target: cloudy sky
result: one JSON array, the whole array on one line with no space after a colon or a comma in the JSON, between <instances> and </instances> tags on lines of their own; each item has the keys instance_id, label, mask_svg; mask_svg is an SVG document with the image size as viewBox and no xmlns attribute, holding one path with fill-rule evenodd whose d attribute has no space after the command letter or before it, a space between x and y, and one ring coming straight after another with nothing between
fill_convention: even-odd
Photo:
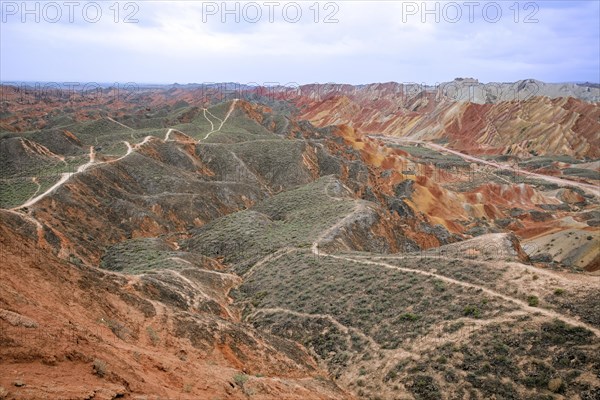
<instances>
[{"instance_id":1,"label":"cloudy sky","mask_svg":"<svg viewBox=\"0 0 600 400\"><path fill-rule=\"evenodd\" d=\"M5 81L180 83L219 82L301 84L316 82L361 83L395 81L433 84L461 77L474 77L483 82L512 81L533 77L548 82L581 81L600 82L600 2L596 0L574 1L335 1L331 2L299 1L214 2L200 1L163 2L159 1L36 2L2 1L0 5L0 80Z\"/></svg>"}]
</instances>

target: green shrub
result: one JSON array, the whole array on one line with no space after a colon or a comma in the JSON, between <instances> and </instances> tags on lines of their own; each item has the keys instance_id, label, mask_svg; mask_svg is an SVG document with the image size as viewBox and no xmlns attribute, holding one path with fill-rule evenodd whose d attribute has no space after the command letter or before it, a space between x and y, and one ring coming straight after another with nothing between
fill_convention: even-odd
<instances>
[{"instance_id":1,"label":"green shrub","mask_svg":"<svg viewBox=\"0 0 600 400\"><path fill-rule=\"evenodd\" d=\"M406 321L416 321L420 318L418 315L411 313L405 313L400 316L400 318L401 320Z\"/></svg>"},{"instance_id":2,"label":"green shrub","mask_svg":"<svg viewBox=\"0 0 600 400\"><path fill-rule=\"evenodd\" d=\"M533 307L537 307L539 304L539 299L537 296L533 295L532 295L527 298L527 299L529 306Z\"/></svg>"},{"instance_id":3,"label":"green shrub","mask_svg":"<svg viewBox=\"0 0 600 400\"><path fill-rule=\"evenodd\" d=\"M408 386L409 390L414 394L416 399L431 400L442 399L441 394L438 386L433 378L427 375L416 375L411 385Z\"/></svg>"},{"instance_id":4,"label":"green shrub","mask_svg":"<svg viewBox=\"0 0 600 400\"><path fill-rule=\"evenodd\" d=\"M480 310L475 306L468 306L464 308L463 313L466 316L471 316L477 318L480 316Z\"/></svg>"},{"instance_id":5,"label":"green shrub","mask_svg":"<svg viewBox=\"0 0 600 400\"><path fill-rule=\"evenodd\" d=\"M545 345L561 345L567 343L583 345L585 344L589 344L594 335L592 332L585 328L568 325L563 321L559 320L555 320L551 323L544 323L542 326L542 337L541 339Z\"/></svg>"},{"instance_id":6,"label":"green shrub","mask_svg":"<svg viewBox=\"0 0 600 400\"><path fill-rule=\"evenodd\" d=\"M243 387L246 382L247 382L249 378L248 375L241 373L236 373L233 378L234 381L238 386Z\"/></svg>"}]
</instances>

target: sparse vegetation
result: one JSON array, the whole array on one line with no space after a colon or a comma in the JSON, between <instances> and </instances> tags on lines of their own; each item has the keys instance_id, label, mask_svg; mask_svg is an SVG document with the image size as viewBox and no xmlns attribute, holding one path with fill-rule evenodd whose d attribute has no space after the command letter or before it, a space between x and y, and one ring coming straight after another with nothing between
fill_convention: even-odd
<instances>
[{"instance_id":1,"label":"sparse vegetation","mask_svg":"<svg viewBox=\"0 0 600 400\"><path fill-rule=\"evenodd\" d=\"M131 331L122 323L116 320L110 319L105 319L103 318L100 322L109 328L113 333L117 337L122 340L127 340L131 335Z\"/></svg>"},{"instance_id":2,"label":"sparse vegetation","mask_svg":"<svg viewBox=\"0 0 600 400\"><path fill-rule=\"evenodd\" d=\"M477 318L480 316L480 310L475 306L468 306L463 309L463 314L466 316L471 316Z\"/></svg>"},{"instance_id":3,"label":"sparse vegetation","mask_svg":"<svg viewBox=\"0 0 600 400\"><path fill-rule=\"evenodd\" d=\"M434 283L435 288L436 290L442 292L446 290L445 285L443 281L439 280L435 280Z\"/></svg>"},{"instance_id":4,"label":"sparse vegetation","mask_svg":"<svg viewBox=\"0 0 600 400\"><path fill-rule=\"evenodd\" d=\"M247 382L249 378L248 375L241 373L236 373L233 378L235 384L243 388L245 383Z\"/></svg>"},{"instance_id":5,"label":"sparse vegetation","mask_svg":"<svg viewBox=\"0 0 600 400\"><path fill-rule=\"evenodd\" d=\"M416 375L413 380L411 385L409 386L409 390L412 392L416 399L423 400L433 400L442 399L440 390L435 381L431 376L425 375Z\"/></svg>"},{"instance_id":6,"label":"sparse vegetation","mask_svg":"<svg viewBox=\"0 0 600 400\"><path fill-rule=\"evenodd\" d=\"M417 321L419 318L420 317L416 315L411 313L405 313L400 316L400 320L407 321Z\"/></svg>"},{"instance_id":7,"label":"sparse vegetation","mask_svg":"<svg viewBox=\"0 0 600 400\"><path fill-rule=\"evenodd\" d=\"M560 378L554 378L549 380L548 385L548 389L552 392L556 393L563 392L565 388L564 381Z\"/></svg>"},{"instance_id":8,"label":"sparse vegetation","mask_svg":"<svg viewBox=\"0 0 600 400\"><path fill-rule=\"evenodd\" d=\"M261 258L273 253L282 247L309 247L318 234L344 217L354 209L353 200L331 201L324 192L332 178L326 177L307 185L280 194L268 199L252 209L228 215L193 231L194 235L186 244L186 249L215 257L223 253L226 262L233 263L236 273L243 274Z\"/></svg>"},{"instance_id":9,"label":"sparse vegetation","mask_svg":"<svg viewBox=\"0 0 600 400\"><path fill-rule=\"evenodd\" d=\"M537 307L539 304L539 299L538 297L534 295L530 295L527 299L528 305L532 307Z\"/></svg>"},{"instance_id":10,"label":"sparse vegetation","mask_svg":"<svg viewBox=\"0 0 600 400\"><path fill-rule=\"evenodd\" d=\"M527 266L514 247L484 243L478 247L461 247L463 236L439 223L440 215L426 215L424 198L438 189L475 191L482 185L506 185L519 180L538 192L559 187L507 171L483 173L461 180L471 167L467 161L420 146L397 146L398 157L434 171L426 186L410 181L420 187L397 191L398 186L386 186L388 177L398 181L396 168L379 159L372 165L365 160L373 155L352 148L328 128L320 129L280 116L251 119L237 109L223 129L204 140L211 127L198 106L182 103L116 117L133 131L104 118L82 122L60 118L49 121L69 124L82 144L61 162L31 161L14 176L0 175L7 188L0 195L0 206L16 205L53 184L62 173L88 161L81 148L98 147L99 159L113 160L127 151L123 139L135 143L147 135L163 138L168 126L180 129L200 143L162 143L114 163L93 167L98 170L81 178L95 183L73 186L31 216L53 215L52 227L65 236L58 238L47 228L37 242L56 242L60 257L78 274L100 257L102 277L78 282L82 289L96 288L141 309L152 324L129 330L131 321L121 309L102 321L119 339L129 342L127 353L141 367L153 356L133 345L152 346L155 354L167 347L190 368L198 357L187 345L179 350L170 344L183 340L205 355L219 342L245 363L268 353L268 361L279 359L274 352L283 352L287 370L308 360L299 343L339 382L346 382L362 398L373 400L408 390L415 399L492 398L541 400L556 393L568 398L592 399L597 390L589 377L600 374L597 337L586 329L547 319L548 313L523 307L523 299L531 307L543 306L598 327L598 293L582 294L579 289L566 291L543 270ZM528 223L552 221L558 209L567 216L573 209L588 211L593 200L572 189L587 200L549 204L494 210L503 215L456 222L464 225L466 235L533 228ZM270 382L241 372L233 375L227 389L237 386L250 398L250 389ZM62 231L70 221L61 209L77 210L72 204L82 204L82 214L72 213L91 229L84 234ZM559 267L554 253L562 244L556 236L531 260ZM116 382L117 371L96 357L91 364L94 375ZM405 237L411 252L404 258L367 252L397 252L397 237ZM248 324L238 330L236 313L226 304L230 289ZM522 162L528 167L553 168L557 158L533 159ZM173 391L194 392L188 377L180 377ZM584 228L568 236L589 245L592 238ZM210 107L210 112L222 118L228 112L229 102ZM401 197L407 198L405 214L389 212ZM168 329L157 329L158 316L174 319ZM367 210L354 213L361 198L372 201ZM346 217L348 223L336 232L324 232ZM174 312L162 313L151 304L157 300ZM109 221L116 231L106 233L100 219ZM513 155L497 157L500 162L516 162ZM590 173L574 169L566 173L588 177ZM91 192L90 205L76 195ZM299 140L309 132L318 132L311 141ZM132 293L150 299L143 306ZM318 256L310 248L320 238ZM102 310L109 307L93 292ZM417 251L439 242L448 245ZM337 178L350 188L348 194ZM330 383L328 376L315 379ZM348 158L335 157L336 150ZM42 131L23 136L43 135Z\"/></svg>"},{"instance_id":11,"label":"sparse vegetation","mask_svg":"<svg viewBox=\"0 0 600 400\"><path fill-rule=\"evenodd\" d=\"M181 251L175 251L163 240L156 238L141 238L124 241L108 248L101 260L100 267L104 269L132 274L139 274L155 270L162 270L166 269L179 270L186 268L190 268L190 263L198 267L202 267L211 262L201 254L192 254Z\"/></svg>"},{"instance_id":12,"label":"sparse vegetation","mask_svg":"<svg viewBox=\"0 0 600 400\"><path fill-rule=\"evenodd\" d=\"M154 327L148 326L146 329L149 337L153 346L157 346L158 345L160 341L160 337L159 336L153 328Z\"/></svg>"},{"instance_id":13,"label":"sparse vegetation","mask_svg":"<svg viewBox=\"0 0 600 400\"><path fill-rule=\"evenodd\" d=\"M92 366L93 370L93 373L102 378L106 376L107 372L107 366L106 362L100 359L95 359L93 362Z\"/></svg>"}]
</instances>

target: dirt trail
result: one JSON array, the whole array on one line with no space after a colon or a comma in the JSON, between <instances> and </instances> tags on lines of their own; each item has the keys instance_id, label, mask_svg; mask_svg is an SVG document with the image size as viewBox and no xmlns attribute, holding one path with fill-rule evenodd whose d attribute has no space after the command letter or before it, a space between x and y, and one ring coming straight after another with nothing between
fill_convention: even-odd
<instances>
[{"instance_id":1,"label":"dirt trail","mask_svg":"<svg viewBox=\"0 0 600 400\"><path fill-rule=\"evenodd\" d=\"M90 158L87 163L82 165L77 168L76 172L61 173L61 178L56 183L43 193L35 197L31 198L27 201L21 205L16 207L12 208L13 211L32 206L33 205L50 194L59 187L63 185L70 177L76 174L84 171L95 162L95 154L93 146L90 146L90 152L89 156Z\"/></svg>"},{"instance_id":2,"label":"dirt trail","mask_svg":"<svg viewBox=\"0 0 600 400\"><path fill-rule=\"evenodd\" d=\"M549 270L529 265L516 262L506 262L505 265L510 268L522 270L524 269L532 273L545 276L552 279L556 279L563 282L580 283L586 284L593 283L600 284L600 276L585 275ZM412 259L416 260L425 259L441 259L449 261L457 261L477 267L479 265L484 265L492 267L497 267L499 263L481 260L471 260L463 258L453 257L434 253L414 254L409 254L397 255L369 256L370 255L347 255L355 259L363 259L367 258L371 260L397 260Z\"/></svg>"},{"instance_id":3,"label":"dirt trail","mask_svg":"<svg viewBox=\"0 0 600 400\"><path fill-rule=\"evenodd\" d=\"M171 128L169 128L166 133L163 141L165 142L169 141L173 141L174 140L170 138L170 134L173 132L177 132L179 133L187 136L185 133L177 129Z\"/></svg>"},{"instance_id":4,"label":"dirt trail","mask_svg":"<svg viewBox=\"0 0 600 400\"><path fill-rule=\"evenodd\" d=\"M66 182L74 173L62 173L59 181L52 186L45 192L39 195L38 196L27 201L21 205L14 208L11 210L17 210L28 207L32 206L40 200L44 198Z\"/></svg>"},{"instance_id":5,"label":"dirt trail","mask_svg":"<svg viewBox=\"0 0 600 400\"><path fill-rule=\"evenodd\" d=\"M206 109L205 110L209 112L210 115L217 119L221 121L221 122L219 126L215 131L212 121L209 120L213 129L208 133L206 135L202 140L205 140L213 133L221 131L221 130L225 123L227 121L234 109L236 104L239 100L240 99L233 99L233 100L228 111L225 116L223 120L220 119L216 117ZM206 113L205 116L206 118Z\"/></svg>"},{"instance_id":6,"label":"dirt trail","mask_svg":"<svg viewBox=\"0 0 600 400\"><path fill-rule=\"evenodd\" d=\"M112 163L120 160L131 154L136 149L150 140L153 136L147 136L142 142L133 146L127 141L122 141L127 147L127 151L125 155L114 160L97 162L94 146L90 146L89 157L89 162L79 166L75 172L62 173L59 180L51 187L41 194L34 198L35 194L28 200L19 206L15 207L9 210L15 211L32 206L59 188L73 176L86 170L93 165L99 165ZM39 187L36 193L36 195L39 191Z\"/></svg>"},{"instance_id":7,"label":"dirt trail","mask_svg":"<svg viewBox=\"0 0 600 400\"><path fill-rule=\"evenodd\" d=\"M153 138L153 136L149 135L144 138L143 141L134 145L134 149L138 149L140 147L145 144Z\"/></svg>"},{"instance_id":8,"label":"dirt trail","mask_svg":"<svg viewBox=\"0 0 600 400\"><path fill-rule=\"evenodd\" d=\"M357 201L357 202L354 210L342 219L332 226L321 233L317 239L313 243L311 247L311 251L316 255L328 255L324 253L320 253L318 247L320 242L324 240L326 237L331 236L334 232L338 230L345 225L346 225L347 221L355 217L355 213L356 214L367 211L367 207L361 202Z\"/></svg>"},{"instance_id":9,"label":"dirt trail","mask_svg":"<svg viewBox=\"0 0 600 400\"><path fill-rule=\"evenodd\" d=\"M292 315L303 318L318 319L324 319L329 321L337 328L346 335L346 340L350 349L352 345L350 337L351 332L355 333L370 344L375 349L379 349L380 346L370 337L366 335L361 331L355 328L346 326L342 324L330 315L326 314L317 314L319 313L312 314L295 311L278 307L272 308L261 308L250 315L246 318L250 319L261 313L283 313Z\"/></svg>"},{"instance_id":10,"label":"dirt trail","mask_svg":"<svg viewBox=\"0 0 600 400\"><path fill-rule=\"evenodd\" d=\"M236 153L231 150L229 150L229 152L232 156L238 163L249 175L250 176L254 177L258 183L262 186L266 193L273 194L272 190L262 177L252 171L243 160L238 157ZM231 183L240 183L242 182L234 181ZM220 181L223 182L225 181Z\"/></svg>"},{"instance_id":11,"label":"dirt trail","mask_svg":"<svg viewBox=\"0 0 600 400\"><path fill-rule=\"evenodd\" d=\"M96 156L96 154L93 146L90 146L89 158L88 162L82 165L77 168L76 173L80 173L83 172L96 162L95 160Z\"/></svg>"},{"instance_id":12,"label":"dirt trail","mask_svg":"<svg viewBox=\"0 0 600 400\"><path fill-rule=\"evenodd\" d=\"M38 239L38 245L40 248L44 248L44 243L47 243L45 239L44 231L44 227L38 220L34 218L30 215L26 213L17 211L12 209L10 209L5 211L16 215L29 222L33 223L36 227L36 232Z\"/></svg>"},{"instance_id":13,"label":"dirt trail","mask_svg":"<svg viewBox=\"0 0 600 400\"><path fill-rule=\"evenodd\" d=\"M409 138L393 137L388 137L376 135L369 135L368 137L397 144L404 143L411 143L420 144L437 152L448 153L461 157L463 160L486 165L498 169L511 171L516 173L543 180L552 183L564 186L569 186L578 188L597 197L600 197L600 188L597 186L570 180L527 171L522 169L515 168L498 162L481 159L434 143Z\"/></svg>"},{"instance_id":14,"label":"dirt trail","mask_svg":"<svg viewBox=\"0 0 600 400\"><path fill-rule=\"evenodd\" d=\"M278 259L290 253L298 250L297 248L289 247L284 247L279 249L275 252L268 255L253 265L243 276L244 279L247 279L253 275L258 268L267 263Z\"/></svg>"},{"instance_id":15,"label":"dirt trail","mask_svg":"<svg viewBox=\"0 0 600 400\"><path fill-rule=\"evenodd\" d=\"M132 148L131 144L127 141L122 142L127 146L127 151L124 157L128 155L133 151L133 146Z\"/></svg>"},{"instance_id":16,"label":"dirt trail","mask_svg":"<svg viewBox=\"0 0 600 400\"><path fill-rule=\"evenodd\" d=\"M36 190L29 198L25 203L26 203L32 200L38 194L41 189L41 185L39 184L38 179L37 177L32 177L31 179L33 183L34 183L37 185L37 189Z\"/></svg>"},{"instance_id":17,"label":"dirt trail","mask_svg":"<svg viewBox=\"0 0 600 400\"><path fill-rule=\"evenodd\" d=\"M112 118L107 116L106 119L119 125L130 130L135 131L135 129L121 123L117 121Z\"/></svg>"},{"instance_id":18,"label":"dirt trail","mask_svg":"<svg viewBox=\"0 0 600 400\"><path fill-rule=\"evenodd\" d=\"M432 143L426 143L426 146L436 151L450 153L459 156L465 160L485 164L503 170L509 170L517 173L544 180L551 183L579 188L595 196L600 196L600 189L596 186L561 178L535 173L520 169L517 169L497 162L484 160L453 150L447 148L443 146Z\"/></svg>"},{"instance_id":19,"label":"dirt trail","mask_svg":"<svg viewBox=\"0 0 600 400\"><path fill-rule=\"evenodd\" d=\"M542 314L548 317L561 320L572 325L583 327L593 332L600 337L600 330L592 326L578 320L548 309L537 307L532 307L525 301L508 296L482 286L461 281L439 274L421 270L395 266L390 264L379 262L364 260L358 260L353 258L320 253L320 255L352 262L381 266L385 268L397 270L405 272L414 273L437 278L448 283L454 284L469 288L480 290L491 296L501 298L506 301L514 303L523 309L533 314L538 313Z\"/></svg>"},{"instance_id":20,"label":"dirt trail","mask_svg":"<svg viewBox=\"0 0 600 400\"><path fill-rule=\"evenodd\" d=\"M311 246L311 250L315 255L319 256L319 251L318 247L319 243L334 232L340 228L345 224L347 220L353 218L354 214L361 212L366 210L366 206L358 200L354 200L355 202L355 209L335 224L324 231L318 236ZM324 192L327 197L331 200L336 201L341 201L344 199L337 197L333 196L329 194L329 186L334 182L329 182L325 187Z\"/></svg>"},{"instance_id":21,"label":"dirt trail","mask_svg":"<svg viewBox=\"0 0 600 400\"><path fill-rule=\"evenodd\" d=\"M449 283L480 290L491 296L499 298L517 305L524 310L534 314L538 313L554 319L558 319L575 326L583 327L591 331L596 335L600 337L600 330L590 325L552 310L536 307L529 306L527 302L495 291L480 285L473 284L461 281L439 274L422 270L400 267L385 263L367 260L346 256L342 256L325 253L319 250L319 245L321 241L343 225L358 212L364 211L364 205L359 200L355 200L355 209L331 227L325 230L313 243L311 247L312 253L318 257L322 256L352 262L378 266L390 269L433 277ZM328 192L328 184L325 189L325 193L329 198L335 199Z\"/></svg>"},{"instance_id":22,"label":"dirt trail","mask_svg":"<svg viewBox=\"0 0 600 400\"><path fill-rule=\"evenodd\" d=\"M224 124L228 119L234 109L235 105L238 101L238 99L234 99L224 119L222 120L220 125L218 129L220 131Z\"/></svg>"},{"instance_id":23,"label":"dirt trail","mask_svg":"<svg viewBox=\"0 0 600 400\"><path fill-rule=\"evenodd\" d=\"M209 119L206 114L207 110L206 108L203 108L203 112L204 118L208 121L211 126L211 132L214 131L214 125L212 121L212 120Z\"/></svg>"},{"instance_id":24,"label":"dirt trail","mask_svg":"<svg viewBox=\"0 0 600 400\"><path fill-rule=\"evenodd\" d=\"M222 123L223 121L222 119L218 117L211 113L209 109L206 109L206 111L209 115L217 120Z\"/></svg>"}]
</instances>

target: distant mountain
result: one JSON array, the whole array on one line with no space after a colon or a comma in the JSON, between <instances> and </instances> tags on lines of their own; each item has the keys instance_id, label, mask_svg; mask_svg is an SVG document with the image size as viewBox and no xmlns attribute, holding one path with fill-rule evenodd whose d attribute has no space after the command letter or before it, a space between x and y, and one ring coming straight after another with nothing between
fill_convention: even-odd
<instances>
[{"instance_id":1,"label":"distant mountain","mask_svg":"<svg viewBox=\"0 0 600 400\"><path fill-rule=\"evenodd\" d=\"M436 88L394 83L372 84L358 88L350 85L307 85L292 93L280 91L278 99L288 99L298 107L300 118L307 119L319 127L334 124L347 124L363 134L381 134L390 136L447 142L453 148L477 153L533 155L568 155L576 157L600 158L600 89L574 84L545 84L539 81L527 80L509 84L481 84L474 80L463 79L443 84Z\"/></svg>"}]
</instances>

